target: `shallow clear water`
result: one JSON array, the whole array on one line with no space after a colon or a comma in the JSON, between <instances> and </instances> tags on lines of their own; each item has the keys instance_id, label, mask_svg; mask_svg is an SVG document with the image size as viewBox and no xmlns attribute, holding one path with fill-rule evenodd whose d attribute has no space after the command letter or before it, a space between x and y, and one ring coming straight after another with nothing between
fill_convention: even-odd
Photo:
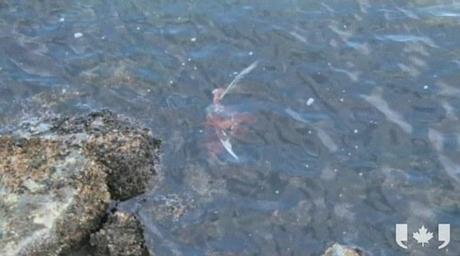
<instances>
[{"instance_id":1,"label":"shallow clear water","mask_svg":"<svg viewBox=\"0 0 460 256\"><path fill-rule=\"evenodd\" d=\"M332 241L359 246L375 255L457 255L460 250L460 85L460 3L446 0L376 1L359 0L295 1L46 1L0 1L0 125L5 127L26 119L53 114L84 113L104 107L137 120L164 140L163 179L151 192L121 205L137 213L145 226L149 249L157 255L319 255ZM256 60L260 63L221 102L234 112L248 115L252 121L239 127L244 130L230 138L237 161L212 135L215 129L206 122L207 108L212 102L212 90L229 84L236 74ZM410 239L410 250L404 251L394 243L395 223L408 223L411 233L423 224L436 234L437 223L451 223L452 240L447 250L438 251L437 235L425 249Z\"/></svg>"}]
</instances>

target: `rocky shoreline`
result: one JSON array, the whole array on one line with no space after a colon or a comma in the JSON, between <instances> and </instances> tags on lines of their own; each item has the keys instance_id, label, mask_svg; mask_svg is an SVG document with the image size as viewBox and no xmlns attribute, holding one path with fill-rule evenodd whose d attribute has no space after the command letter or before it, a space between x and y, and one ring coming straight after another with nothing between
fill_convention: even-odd
<instances>
[{"instance_id":1,"label":"rocky shoreline","mask_svg":"<svg viewBox=\"0 0 460 256\"><path fill-rule=\"evenodd\" d=\"M100 111L83 116L73 117L55 118L42 121L23 123L17 128L0 134L0 255L7 256L82 256L151 256L144 243L143 227L133 214L110 208L111 203L129 199L148 191L161 178L159 155L161 141L155 138L149 130L140 128L136 124L109 111ZM333 243L322 256L361 256L366 255L360 250Z\"/></svg>"},{"instance_id":2,"label":"rocky shoreline","mask_svg":"<svg viewBox=\"0 0 460 256\"><path fill-rule=\"evenodd\" d=\"M109 204L112 200L125 200L145 192L159 177L159 153L160 141L154 138L151 133L108 111L104 111L73 118L56 118L35 123L24 123L17 129L1 135L0 140L0 255L8 256L17 255L37 256L44 255L64 255L81 247L90 241L95 255L149 255L142 243L142 229L133 216L126 213L116 213L111 216L106 215ZM128 228L134 233L124 232L122 237L129 239L121 243L114 243L113 236L115 228L124 229ZM114 248L122 245L122 249ZM127 253L121 252L128 249Z\"/></svg>"}]
</instances>

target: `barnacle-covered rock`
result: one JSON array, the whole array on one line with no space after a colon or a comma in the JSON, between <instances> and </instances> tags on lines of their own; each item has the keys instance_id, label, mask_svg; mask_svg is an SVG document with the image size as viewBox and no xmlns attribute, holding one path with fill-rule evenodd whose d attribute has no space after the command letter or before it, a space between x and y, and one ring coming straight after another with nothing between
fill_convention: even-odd
<instances>
[{"instance_id":1,"label":"barnacle-covered rock","mask_svg":"<svg viewBox=\"0 0 460 256\"><path fill-rule=\"evenodd\" d=\"M62 255L79 246L88 239L91 233L98 230L111 200L123 200L143 193L158 177L158 152L160 142L152 137L148 130L138 128L130 122L123 120L111 112L105 111L74 118L57 118L46 121L22 124L18 129L3 134L0 138L0 255L25 255L29 256L54 255Z\"/></svg>"},{"instance_id":2,"label":"barnacle-covered rock","mask_svg":"<svg viewBox=\"0 0 460 256\"><path fill-rule=\"evenodd\" d=\"M130 214L122 212L116 212L109 216L107 221L102 228L96 233L92 234L90 242L93 247L95 247L94 256L123 256L127 255L132 256L148 256L149 254L147 249L144 244L143 231L142 227L135 217Z\"/></svg>"}]
</instances>

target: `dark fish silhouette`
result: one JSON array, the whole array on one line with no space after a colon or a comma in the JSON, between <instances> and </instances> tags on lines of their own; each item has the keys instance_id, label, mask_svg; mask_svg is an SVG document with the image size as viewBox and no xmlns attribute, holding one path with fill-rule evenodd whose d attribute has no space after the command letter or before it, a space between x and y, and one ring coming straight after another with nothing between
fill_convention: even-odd
<instances>
[{"instance_id":1,"label":"dark fish silhouette","mask_svg":"<svg viewBox=\"0 0 460 256\"><path fill-rule=\"evenodd\" d=\"M17 67L24 72L30 75L34 75L42 77L59 77L64 78L67 76L64 69L57 61L50 57L44 54L39 51L33 49L33 47L24 44L19 41L21 40L16 40L10 37L0 37L0 54L7 56L8 60L10 61Z\"/></svg>"}]
</instances>

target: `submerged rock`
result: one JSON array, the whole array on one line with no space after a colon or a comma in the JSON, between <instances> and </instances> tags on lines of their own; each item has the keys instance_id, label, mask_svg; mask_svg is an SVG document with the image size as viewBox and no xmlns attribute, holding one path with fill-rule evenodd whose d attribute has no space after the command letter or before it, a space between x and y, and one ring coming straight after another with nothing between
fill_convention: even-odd
<instances>
[{"instance_id":1,"label":"submerged rock","mask_svg":"<svg viewBox=\"0 0 460 256\"><path fill-rule=\"evenodd\" d=\"M96 233L91 235L90 244L96 248L95 251L94 256L123 256L127 255L132 256L148 256L149 254L146 247L145 247L143 235L143 230L140 224L134 216L127 213L117 212L116 213L108 217L108 221L104 224L103 228Z\"/></svg>"},{"instance_id":2,"label":"submerged rock","mask_svg":"<svg viewBox=\"0 0 460 256\"><path fill-rule=\"evenodd\" d=\"M0 255L8 256L13 255L62 255L81 245L91 233L98 230L111 200L124 200L142 193L158 178L158 153L160 142L152 137L148 130L141 129L109 112L105 111L78 118L57 118L50 121L24 124L18 129L0 136Z\"/></svg>"},{"instance_id":3,"label":"submerged rock","mask_svg":"<svg viewBox=\"0 0 460 256\"><path fill-rule=\"evenodd\" d=\"M356 248L353 248L341 245L336 243L329 247L323 255L324 256L365 256L365 254L360 250Z\"/></svg>"}]
</instances>

